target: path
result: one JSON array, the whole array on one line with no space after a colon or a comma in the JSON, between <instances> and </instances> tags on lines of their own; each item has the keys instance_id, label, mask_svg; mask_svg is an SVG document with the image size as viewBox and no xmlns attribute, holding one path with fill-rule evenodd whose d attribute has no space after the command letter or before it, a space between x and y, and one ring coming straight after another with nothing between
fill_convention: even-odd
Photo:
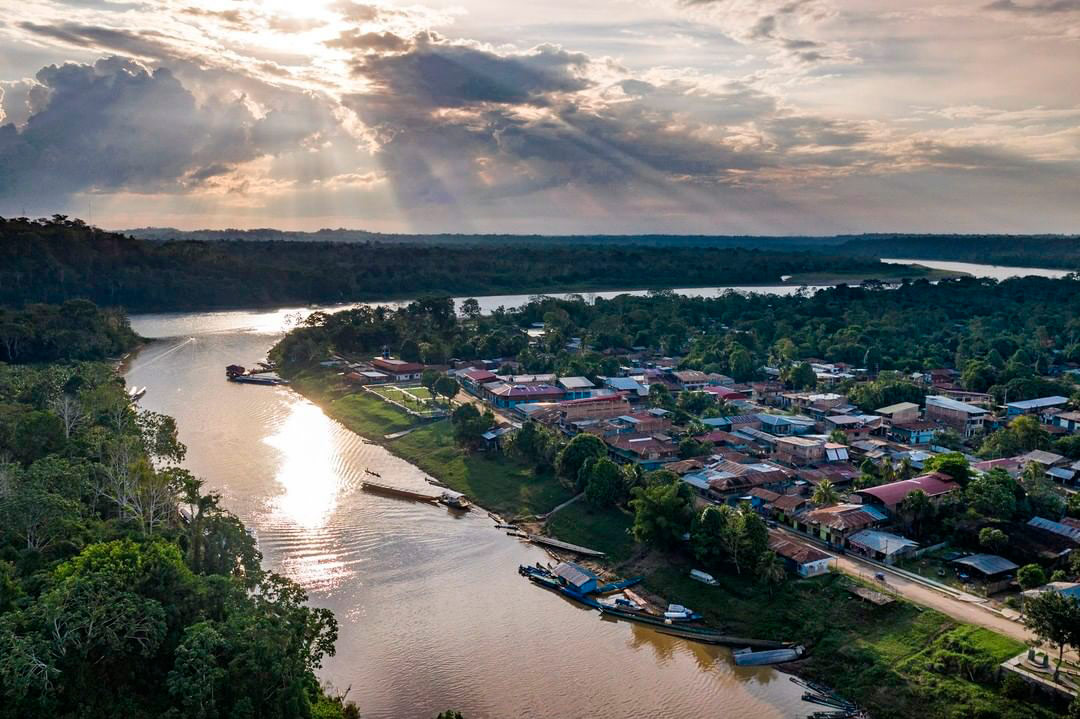
<instances>
[{"instance_id":1,"label":"path","mask_svg":"<svg viewBox=\"0 0 1080 719\"><path fill-rule=\"evenodd\" d=\"M1021 624L1005 617L986 607L984 599L959 592L955 593L963 598L958 598L910 579L891 568L851 555L839 555L799 533L793 532L783 527L778 529L794 540L825 551L836 559L837 569L851 575L872 581L876 573L886 574L885 587L914 603L933 609L962 622L983 627L1021 642L1033 642L1033 635Z\"/></svg>"}]
</instances>

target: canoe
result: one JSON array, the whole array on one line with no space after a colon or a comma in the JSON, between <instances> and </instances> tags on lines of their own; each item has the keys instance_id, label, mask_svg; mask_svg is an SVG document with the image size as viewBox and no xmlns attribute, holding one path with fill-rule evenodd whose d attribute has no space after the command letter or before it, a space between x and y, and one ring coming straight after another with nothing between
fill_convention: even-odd
<instances>
[{"instance_id":1,"label":"canoe","mask_svg":"<svg viewBox=\"0 0 1080 719\"><path fill-rule=\"evenodd\" d=\"M361 488L370 492L428 502L434 502L438 500L439 496L430 495L391 486L367 481L361 482Z\"/></svg>"},{"instance_id":2,"label":"canoe","mask_svg":"<svg viewBox=\"0 0 1080 719\"><path fill-rule=\"evenodd\" d=\"M752 666L773 664L793 661L801 657L804 650L802 646L795 647L760 651L753 651L747 648L733 652L736 666Z\"/></svg>"}]
</instances>

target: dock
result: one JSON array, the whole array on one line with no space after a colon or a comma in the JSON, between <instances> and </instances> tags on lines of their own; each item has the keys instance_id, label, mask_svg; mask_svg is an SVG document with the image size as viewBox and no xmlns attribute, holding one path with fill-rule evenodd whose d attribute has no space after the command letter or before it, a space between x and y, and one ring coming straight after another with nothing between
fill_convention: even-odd
<instances>
[{"instance_id":1,"label":"dock","mask_svg":"<svg viewBox=\"0 0 1080 719\"><path fill-rule=\"evenodd\" d=\"M530 534L524 536L532 543L572 552L585 556L592 557L604 557L606 553L595 550L561 541L549 537L538 535Z\"/></svg>"}]
</instances>

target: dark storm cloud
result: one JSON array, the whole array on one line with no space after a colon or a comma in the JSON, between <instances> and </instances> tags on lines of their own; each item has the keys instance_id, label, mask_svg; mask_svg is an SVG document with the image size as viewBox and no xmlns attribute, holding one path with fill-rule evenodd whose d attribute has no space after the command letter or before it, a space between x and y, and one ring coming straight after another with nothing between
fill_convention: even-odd
<instances>
[{"instance_id":1,"label":"dark storm cloud","mask_svg":"<svg viewBox=\"0 0 1080 719\"><path fill-rule=\"evenodd\" d=\"M409 41L391 32L363 32L353 30L342 32L337 38L327 41L326 46L331 47L345 49L378 52L398 52L409 47Z\"/></svg>"},{"instance_id":2,"label":"dark storm cloud","mask_svg":"<svg viewBox=\"0 0 1080 719\"><path fill-rule=\"evenodd\" d=\"M985 6L989 10L1006 11L1020 14L1043 15L1080 11L1080 0L1040 0L1025 3L1012 0L997 0Z\"/></svg>"},{"instance_id":3,"label":"dark storm cloud","mask_svg":"<svg viewBox=\"0 0 1080 719\"><path fill-rule=\"evenodd\" d=\"M20 130L10 123L0 128L0 196L60 200L71 193L88 190L167 192L193 187L206 178L222 174L241 162L295 148L302 140L330 124L329 114L307 96L291 97L256 119L241 98L211 99L200 104L168 68L150 70L129 59L113 57L88 65L70 63L39 70L29 98L30 117Z\"/></svg>"},{"instance_id":4,"label":"dark storm cloud","mask_svg":"<svg viewBox=\"0 0 1080 719\"><path fill-rule=\"evenodd\" d=\"M161 33L150 31L136 33L99 26L83 25L72 23L63 23L56 25L47 25L30 22L20 22L17 27L35 35L61 41L74 46L88 48L99 48L107 50L146 57L161 57L168 56L170 52L160 39L168 37Z\"/></svg>"}]
</instances>

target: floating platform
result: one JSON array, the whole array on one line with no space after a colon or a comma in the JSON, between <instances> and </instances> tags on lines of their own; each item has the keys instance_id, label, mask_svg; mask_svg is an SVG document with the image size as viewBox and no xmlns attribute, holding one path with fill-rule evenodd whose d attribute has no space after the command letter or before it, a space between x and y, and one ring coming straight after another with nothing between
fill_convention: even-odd
<instances>
[{"instance_id":1,"label":"floating platform","mask_svg":"<svg viewBox=\"0 0 1080 719\"><path fill-rule=\"evenodd\" d=\"M584 556L597 557L603 557L606 553L572 544L548 537L540 535L536 535L530 534L525 536L531 543L542 545L573 552Z\"/></svg>"},{"instance_id":2,"label":"floating platform","mask_svg":"<svg viewBox=\"0 0 1080 719\"><path fill-rule=\"evenodd\" d=\"M440 495L429 495L414 491L381 484L368 481L362 481L361 488L370 492L420 501L429 502L436 502L440 499Z\"/></svg>"}]
</instances>

